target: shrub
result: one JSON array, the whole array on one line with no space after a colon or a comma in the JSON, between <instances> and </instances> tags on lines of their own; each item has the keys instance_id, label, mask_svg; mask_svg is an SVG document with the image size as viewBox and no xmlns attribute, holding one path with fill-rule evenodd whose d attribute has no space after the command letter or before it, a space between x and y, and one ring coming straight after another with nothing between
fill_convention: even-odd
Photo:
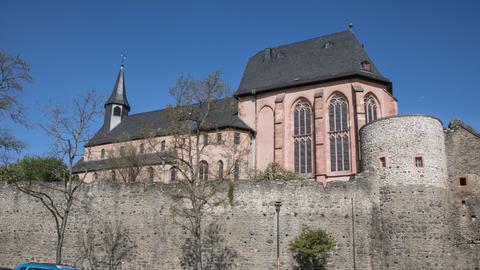
<instances>
[{"instance_id":1,"label":"shrub","mask_svg":"<svg viewBox=\"0 0 480 270\"><path fill-rule=\"evenodd\" d=\"M289 243L291 251L294 253L294 258L298 264L293 269L326 269L326 265L329 254L335 245L335 240L329 233L322 229L312 229L306 226L304 226L301 234Z\"/></svg>"},{"instance_id":2,"label":"shrub","mask_svg":"<svg viewBox=\"0 0 480 270\"><path fill-rule=\"evenodd\" d=\"M261 180L266 180L273 181L271 180L289 181L293 180L298 179L298 175L286 169L281 165L277 163L273 162L268 164L267 168L263 171L260 170L257 172L256 179Z\"/></svg>"}]
</instances>

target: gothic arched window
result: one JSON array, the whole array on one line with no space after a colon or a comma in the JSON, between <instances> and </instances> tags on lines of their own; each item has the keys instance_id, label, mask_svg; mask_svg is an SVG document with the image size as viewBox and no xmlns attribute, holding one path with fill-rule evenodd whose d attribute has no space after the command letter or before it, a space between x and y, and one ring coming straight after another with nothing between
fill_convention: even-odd
<instances>
[{"instance_id":1,"label":"gothic arched window","mask_svg":"<svg viewBox=\"0 0 480 270\"><path fill-rule=\"evenodd\" d=\"M223 173L224 167L224 165L222 161L220 159L218 162L218 177L219 179L223 179L224 175L223 177L224 171Z\"/></svg>"},{"instance_id":2,"label":"gothic arched window","mask_svg":"<svg viewBox=\"0 0 480 270\"><path fill-rule=\"evenodd\" d=\"M93 175L93 180L98 180L98 175L99 174L95 173Z\"/></svg>"},{"instance_id":3,"label":"gothic arched window","mask_svg":"<svg viewBox=\"0 0 480 270\"><path fill-rule=\"evenodd\" d=\"M115 107L113 113L114 116L121 116L121 108L119 107Z\"/></svg>"},{"instance_id":4,"label":"gothic arched window","mask_svg":"<svg viewBox=\"0 0 480 270\"><path fill-rule=\"evenodd\" d=\"M112 170L110 174L111 174L111 179L112 181L116 181L116 174L114 170Z\"/></svg>"},{"instance_id":5,"label":"gothic arched window","mask_svg":"<svg viewBox=\"0 0 480 270\"><path fill-rule=\"evenodd\" d=\"M170 170L170 182L172 182L176 181L176 172L175 168L172 167Z\"/></svg>"},{"instance_id":6,"label":"gothic arched window","mask_svg":"<svg viewBox=\"0 0 480 270\"><path fill-rule=\"evenodd\" d=\"M234 167L234 180L239 180L240 176L240 165L238 159L236 162L235 160Z\"/></svg>"},{"instance_id":7,"label":"gothic arched window","mask_svg":"<svg viewBox=\"0 0 480 270\"><path fill-rule=\"evenodd\" d=\"M164 151L166 147L166 143L164 139L162 142L161 140L161 151Z\"/></svg>"},{"instance_id":8,"label":"gothic arched window","mask_svg":"<svg viewBox=\"0 0 480 270\"><path fill-rule=\"evenodd\" d=\"M139 147L139 152L140 154L144 154L145 150L145 146L144 143L141 143Z\"/></svg>"},{"instance_id":9,"label":"gothic arched window","mask_svg":"<svg viewBox=\"0 0 480 270\"><path fill-rule=\"evenodd\" d=\"M312 145L313 141L312 130L312 110L310 104L305 100L301 100L295 105L294 114L294 133L293 137L294 143L294 168L295 173L312 173Z\"/></svg>"},{"instance_id":10,"label":"gothic arched window","mask_svg":"<svg viewBox=\"0 0 480 270\"><path fill-rule=\"evenodd\" d=\"M372 95L367 95L366 97L365 95L364 101L365 113L366 123L369 123L377 119L377 105L375 99Z\"/></svg>"},{"instance_id":11,"label":"gothic arched window","mask_svg":"<svg viewBox=\"0 0 480 270\"><path fill-rule=\"evenodd\" d=\"M148 170L149 177L149 181L152 182L154 181L154 171L153 167L149 167Z\"/></svg>"},{"instance_id":12,"label":"gothic arched window","mask_svg":"<svg viewBox=\"0 0 480 270\"><path fill-rule=\"evenodd\" d=\"M101 155L100 156L102 159L105 158L105 149L101 149Z\"/></svg>"},{"instance_id":13,"label":"gothic arched window","mask_svg":"<svg viewBox=\"0 0 480 270\"><path fill-rule=\"evenodd\" d=\"M208 180L208 163L206 161L202 160L199 164L199 179L202 180Z\"/></svg>"},{"instance_id":14,"label":"gothic arched window","mask_svg":"<svg viewBox=\"0 0 480 270\"><path fill-rule=\"evenodd\" d=\"M328 108L329 114L329 128L330 150L330 155L331 171L345 171L350 169L350 154L349 131L348 108L348 104L344 96L337 94L331 98Z\"/></svg>"}]
</instances>

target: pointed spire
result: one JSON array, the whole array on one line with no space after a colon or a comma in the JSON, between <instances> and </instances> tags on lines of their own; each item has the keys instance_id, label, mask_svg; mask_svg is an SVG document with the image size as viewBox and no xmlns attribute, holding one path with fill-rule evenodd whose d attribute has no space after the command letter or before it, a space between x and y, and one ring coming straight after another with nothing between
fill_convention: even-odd
<instances>
[{"instance_id":1,"label":"pointed spire","mask_svg":"<svg viewBox=\"0 0 480 270\"><path fill-rule=\"evenodd\" d=\"M123 64L122 64L119 71L114 88L110 97L105 104L105 106L109 105L110 104L117 104L124 105L127 111L130 111L130 107L127 99L126 92L124 73L124 68Z\"/></svg>"}]
</instances>

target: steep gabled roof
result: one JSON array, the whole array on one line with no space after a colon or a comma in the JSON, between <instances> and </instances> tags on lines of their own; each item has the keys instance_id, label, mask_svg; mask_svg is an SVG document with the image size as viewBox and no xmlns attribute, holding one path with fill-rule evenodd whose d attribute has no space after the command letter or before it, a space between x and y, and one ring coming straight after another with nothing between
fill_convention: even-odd
<instances>
[{"instance_id":1,"label":"steep gabled roof","mask_svg":"<svg viewBox=\"0 0 480 270\"><path fill-rule=\"evenodd\" d=\"M248 63L243 76L239 87L235 94L237 96L252 94L252 88L257 93L265 91L311 83L356 76L384 83L390 88L391 82L386 78L382 76L364 50L362 45L351 31L346 31L337 33L273 48L269 48L259 52L249 59ZM368 61L371 67L370 71L363 70L361 63L364 61Z\"/></svg>"},{"instance_id":2,"label":"steep gabled roof","mask_svg":"<svg viewBox=\"0 0 480 270\"><path fill-rule=\"evenodd\" d=\"M97 133L86 145L87 147L96 145L105 144L128 140L142 139L151 134L150 132L155 132L155 136L165 136L171 134L170 128L175 121L187 121L184 117L177 113L173 116L168 109L154 111L129 115L124 118L119 125L110 131L101 128ZM205 130L211 130L229 128L233 128L242 130L253 131L237 115L238 107L236 98L228 97L211 103L212 107L208 118L203 128ZM201 115L205 115L206 109L206 105L195 104L194 105L184 106L182 111L192 117ZM183 117L185 119L174 119Z\"/></svg>"},{"instance_id":3,"label":"steep gabled roof","mask_svg":"<svg viewBox=\"0 0 480 270\"><path fill-rule=\"evenodd\" d=\"M126 93L125 80L124 71L124 67L122 64L121 66L111 95L105 104L105 106L109 104L118 104L123 105L126 107L127 111L130 111L130 107L127 98Z\"/></svg>"}]
</instances>

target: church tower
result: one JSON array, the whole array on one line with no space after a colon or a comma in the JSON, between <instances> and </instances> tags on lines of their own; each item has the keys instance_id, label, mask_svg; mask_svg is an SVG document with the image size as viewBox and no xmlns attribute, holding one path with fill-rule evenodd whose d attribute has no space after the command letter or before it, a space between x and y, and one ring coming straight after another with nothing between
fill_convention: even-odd
<instances>
[{"instance_id":1,"label":"church tower","mask_svg":"<svg viewBox=\"0 0 480 270\"><path fill-rule=\"evenodd\" d=\"M121 65L113 90L111 95L107 101L104 106L105 107L104 130L110 131L111 130L121 123L122 119L128 115L130 108L127 98L126 93L124 73L124 67L125 66Z\"/></svg>"}]
</instances>

